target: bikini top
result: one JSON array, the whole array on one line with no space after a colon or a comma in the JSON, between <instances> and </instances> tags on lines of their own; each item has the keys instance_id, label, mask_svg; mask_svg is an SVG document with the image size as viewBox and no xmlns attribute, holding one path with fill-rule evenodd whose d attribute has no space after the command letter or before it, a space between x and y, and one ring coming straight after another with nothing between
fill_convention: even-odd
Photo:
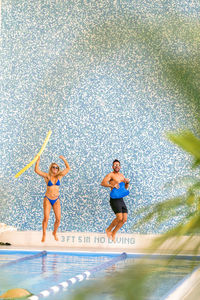
<instances>
[{"instance_id":1,"label":"bikini top","mask_svg":"<svg viewBox=\"0 0 200 300\"><path fill-rule=\"evenodd\" d=\"M51 180L49 180L47 186L51 186L55 185L60 186L60 180L58 178L58 182L57 180L56 184L53 184Z\"/></svg>"}]
</instances>

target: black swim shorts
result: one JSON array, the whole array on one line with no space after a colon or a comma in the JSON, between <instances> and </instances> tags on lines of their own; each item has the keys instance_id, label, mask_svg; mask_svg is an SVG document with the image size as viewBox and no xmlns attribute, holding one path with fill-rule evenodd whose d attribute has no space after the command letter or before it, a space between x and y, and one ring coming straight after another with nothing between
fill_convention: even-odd
<instances>
[{"instance_id":1,"label":"black swim shorts","mask_svg":"<svg viewBox=\"0 0 200 300\"><path fill-rule=\"evenodd\" d=\"M120 213L128 213L127 207L126 206L123 200L123 198L118 198L116 199L110 198L110 205L112 209L115 214Z\"/></svg>"}]
</instances>

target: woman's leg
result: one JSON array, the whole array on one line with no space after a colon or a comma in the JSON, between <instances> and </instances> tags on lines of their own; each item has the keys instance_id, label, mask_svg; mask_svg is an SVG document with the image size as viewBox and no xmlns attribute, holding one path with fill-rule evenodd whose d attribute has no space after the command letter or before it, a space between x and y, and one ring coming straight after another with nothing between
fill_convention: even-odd
<instances>
[{"instance_id":1,"label":"woman's leg","mask_svg":"<svg viewBox=\"0 0 200 300\"><path fill-rule=\"evenodd\" d=\"M53 234L56 241L58 241L58 238L56 234L57 232L57 230L60 224L61 216L61 210L60 199L59 199L54 203L53 208L55 216L54 230L52 234Z\"/></svg>"},{"instance_id":2,"label":"woman's leg","mask_svg":"<svg viewBox=\"0 0 200 300\"><path fill-rule=\"evenodd\" d=\"M51 209L51 205L48 199L45 197L43 202L44 216L43 223L42 221L43 234L41 242L44 242L46 237L46 231L48 223L50 213Z\"/></svg>"}]
</instances>

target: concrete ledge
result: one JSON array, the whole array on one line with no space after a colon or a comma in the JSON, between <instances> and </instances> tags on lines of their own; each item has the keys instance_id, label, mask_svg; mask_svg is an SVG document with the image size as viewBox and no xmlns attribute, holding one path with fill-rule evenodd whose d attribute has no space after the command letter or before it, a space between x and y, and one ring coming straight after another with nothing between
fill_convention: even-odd
<instances>
[{"instance_id":1,"label":"concrete ledge","mask_svg":"<svg viewBox=\"0 0 200 300\"><path fill-rule=\"evenodd\" d=\"M200 299L199 293L200 281L200 267L198 267L189 275L187 276L182 280L180 282L176 287L174 287L172 291L170 291L168 295L161 300L185 300Z\"/></svg>"},{"instance_id":2,"label":"concrete ledge","mask_svg":"<svg viewBox=\"0 0 200 300\"><path fill-rule=\"evenodd\" d=\"M4 223L0 223L0 233L8 231L17 231L17 228L12 226L9 226Z\"/></svg>"},{"instance_id":3,"label":"concrete ledge","mask_svg":"<svg viewBox=\"0 0 200 300\"><path fill-rule=\"evenodd\" d=\"M169 240L163 244L160 248L155 251L152 247L152 241L160 235L123 234L117 234L116 243L110 241L104 233L71 232L59 232L58 235L59 241L55 241L52 232L47 232L46 240L43 244L41 241L42 233L38 231L8 231L0 233L0 242L6 243L10 243L13 247L21 247L40 248L51 247L59 249L68 250L72 249L96 251L124 251L134 253L145 253L150 249L151 253L170 254L174 252L177 247L181 247L182 243L186 243L183 249L180 250L179 254L186 254L191 255L196 245L200 243L200 236L194 236L188 240L189 237L185 236L174 238ZM200 255L200 251L195 254Z\"/></svg>"}]
</instances>

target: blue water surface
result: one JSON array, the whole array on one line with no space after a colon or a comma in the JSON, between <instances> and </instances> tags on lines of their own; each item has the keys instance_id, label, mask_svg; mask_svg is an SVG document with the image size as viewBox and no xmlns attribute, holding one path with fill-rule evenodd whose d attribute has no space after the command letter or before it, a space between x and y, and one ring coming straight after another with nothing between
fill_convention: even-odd
<instances>
[{"instance_id":1,"label":"blue water surface","mask_svg":"<svg viewBox=\"0 0 200 300\"><path fill-rule=\"evenodd\" d=\"M47 255L22 261L20 260L25 257L33 256L34 252L12 252L0 251L0 294L12 288L23 288L28 290L33 294L37 295L42 291L47 289L91 269L111 260L121 254L76 253L54 252L47 252ZM147 282L149 293L147 300L159 300L166 294L181 280L187 275L191 273L194 268L200 264L199 258L193 260L189 257L182 257L182 259L174 259L166 269L164 257L157 256L145 261L152 270L152 276L150 276ZM64 293L62 292L55 295L55 300L64 299L70 299L70 294L81 285L87 285L88 283L101 277L110 275L123 270L128 266L133 265L138 263L142 256L138 255L128 255L127 259L118 262L102 271L96 272L88 279L81 283L72 284ZM111 295L107 295L107 299L114 299ZM54 300L54 297L48 298ZM100 295L97 299L101 299ZM13 264L8 265L11 262Z\"/></svg>"}]
</instances>

